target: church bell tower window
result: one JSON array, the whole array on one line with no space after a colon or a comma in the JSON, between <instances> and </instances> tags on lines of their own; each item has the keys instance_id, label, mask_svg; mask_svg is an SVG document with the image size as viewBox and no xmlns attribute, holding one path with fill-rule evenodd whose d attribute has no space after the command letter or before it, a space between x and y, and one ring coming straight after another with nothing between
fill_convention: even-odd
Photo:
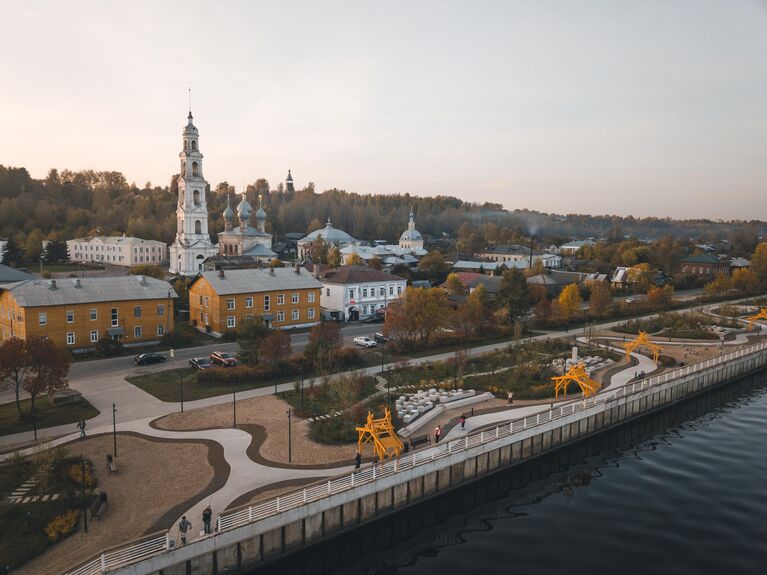
<instances>
[{"instance_id":1,"label":"church bell tower window","mask_svg":"<svg viewBox=\"0 0 767 575\"><path fill-rule=\"evenodd\" d=\"M192 167L192 175L194 176L198 176L199 174L199 167L197 162L193 162Z\"/></svg>"},{"instance_id":2,"label":"church bell tower window","mask_svg":"<svg viewBox=\"0 0 767 575\"><path fill-rule=\"evenodd\" d=\"M193 195L193 201L195 206L199 206L200 204L200 194L199 190L194 190Z\"/></svg>"}]
</instances>

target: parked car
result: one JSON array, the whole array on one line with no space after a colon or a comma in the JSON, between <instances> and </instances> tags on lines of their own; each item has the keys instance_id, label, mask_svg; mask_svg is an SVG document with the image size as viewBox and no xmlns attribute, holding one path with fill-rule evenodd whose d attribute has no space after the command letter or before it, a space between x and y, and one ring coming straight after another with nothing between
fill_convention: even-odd
<instances>
[{"instance_id":1,"label":"parked car","mask_svg":"<svg viewBox=\"0 0 767 575\"><path fill-rule=\"evenodd\" d=\"M195 357L197 358L192 358L189 362L190 367L200 370L207 369L213 366L208 358L200 357Z\"/></svg>"},{"instance_id":2,"label":"parked car","mask_svg":"<svg viewBox=\"0 0 767 575\"><path fill-rule=\"evenodd\" d=\"M633 304L637 302L637 299L629 297L625 299L625 303L628 304Z\"/></svg>"},{"instance_id":3,"label":"parked car","mask_svg":"<svg viewBox=\"0 0 767 575\"><path fill-rule=\"evenodd\" d=\"M145 365L153 363L160 363L166 361L167 357L163 354L155 353L145 353L139 355L134 358L134 363L138 365Z\"/></svg>"},{"instance_id":4,"label":"parked car","mask_svg":"<svg viewBox=\"0 0 767 575\"><path fill-rule=\"evenodd\" d=\"M384 344L389 342L393 340L391 339L393 338L385 336L383 333L377 332L374 335L374 339L376 342Z\"/></svg>"},{"instance_id":5,"label":"parked car","mask_svg":"<svg viewBox=\"0 0 767 575\"><path fill-rule=\"evenodd\" d=\"M356 345L367 348L377 347L377 342L374 340L366 336L358 336L353 339L353 341Z\"/></svg>"},{"instance_id":6,"label":"parked car","mask_svg":"<svg viewBox=\"0 0 767 575\"><path fill-rule=\"evenodd\" d=\"M229 353L216 351L211 353L209 357L212 364L221 365L225 367L233 367L237 365L237 359Z\"/></svg>"}]
</instances>

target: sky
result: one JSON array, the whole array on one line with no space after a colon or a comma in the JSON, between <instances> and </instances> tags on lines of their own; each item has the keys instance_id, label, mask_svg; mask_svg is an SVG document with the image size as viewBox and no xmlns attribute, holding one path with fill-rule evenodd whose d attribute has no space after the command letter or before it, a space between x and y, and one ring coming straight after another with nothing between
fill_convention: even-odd
<instances>
[{"instance_id":1,"label":"sky","mask_svg":"<svg viewBox=\"0 0 767 575\"><path fill-rule=\"evenodd\" d=\"M0 165L26 167L34 177L44 177L50 168L121 171L131 182L167 185L178 166L190 84L205 176L213 187L224 180L238 187L264 176L275 188L291 167L297 188L313 181L318 191L335 187L362 194L453 195L468 201L501 203L506 208L552 212L767 220L767 0L686 0L374 1L84 1L0 0Z\"/></svg>"}]
</instances>

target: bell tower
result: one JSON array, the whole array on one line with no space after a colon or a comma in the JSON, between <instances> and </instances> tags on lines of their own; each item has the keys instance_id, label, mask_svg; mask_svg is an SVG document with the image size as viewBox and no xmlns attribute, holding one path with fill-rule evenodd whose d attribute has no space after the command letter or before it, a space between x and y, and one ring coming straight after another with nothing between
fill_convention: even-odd
<instances>
[{"instance_id":1,"label":"bell tower","mask_svg":"<svg viewBox=\"0 0 767 575\"><path fill-rule=\"evenodd\" d=\"M207 183L203 176L202 165L203 156L199 148L199 133L193 122L191 109L188 115L188 121L182 132L182 149L179 154L180 164L180 172L178 177L177 230L176 240L170 249L170 273L193 274L202 269L202 263L206 258L216 254L217 250L211 241L208 231L208 216L206 200Z\"/></svg>"}]
</instances>

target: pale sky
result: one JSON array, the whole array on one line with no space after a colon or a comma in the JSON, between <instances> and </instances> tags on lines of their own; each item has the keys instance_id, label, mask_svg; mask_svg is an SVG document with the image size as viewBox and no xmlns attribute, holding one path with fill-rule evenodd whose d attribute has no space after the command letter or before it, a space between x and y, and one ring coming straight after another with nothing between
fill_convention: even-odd
<instances>
[{"instance_id":1,"label":"pale sky","mask_svg":"<svg viewBox=\"0 0 767 575\"><path fill-rule=\"evenodd\" d=\"M767 4L758 0L455 1L388 0L310 1L0 1L0 164L27 167L34 177L44 177L49 168L116 170L141 186L148 180L165 186L177 170L190 81L193 111L205 160L203 173L212 186L224 180L237 186L265 176L274 188L291 167L298 187L314 181L318 190L336 187L359 193L450 194L462 199L551 212L725 218L767 219Z\"/></svg>"}]
</instances>

